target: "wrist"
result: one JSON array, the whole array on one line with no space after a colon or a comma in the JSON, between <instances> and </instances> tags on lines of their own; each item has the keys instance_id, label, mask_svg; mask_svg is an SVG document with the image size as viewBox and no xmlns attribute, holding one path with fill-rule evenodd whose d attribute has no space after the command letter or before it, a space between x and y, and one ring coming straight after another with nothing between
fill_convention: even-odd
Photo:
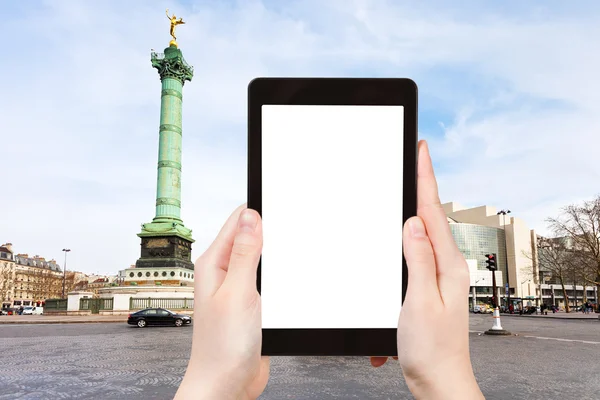
<instances>
[{"instance_id":1,"label":"wrist","mask_svg":"<svg viewBox=\"0 0 600 400\"><path fill-rule=\"evenodd\" d=\"M484 397L478 385L471 367L457 368L453 366L448 368L438 368L432 369L429 373L417 376L412 376L404 374L407 385L409 389L416 399L457 400L484 400Z\"/></svg>"},{"instance_id":2,"label":"wrist","mask_svg":"<svg viewBox=\"0 0 600 400\"><path fill-rule=\"evenodd\" d=\"M174 400L186 400L190 399L199 400L235 400L242 399L243 388L238 387L240 383L239 380L231 379L220 376L213 371L207 371L197 368L192 368L189 366L180 385Z\"/></svg>"}]
</instances>

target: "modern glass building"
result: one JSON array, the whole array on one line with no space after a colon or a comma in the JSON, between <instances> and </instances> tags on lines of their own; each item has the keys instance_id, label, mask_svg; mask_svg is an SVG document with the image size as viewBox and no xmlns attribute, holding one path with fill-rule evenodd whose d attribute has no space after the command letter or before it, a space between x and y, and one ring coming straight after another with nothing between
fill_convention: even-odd
<instances>
[{"instance_id":1,"label":"modern glass building","mask_svg":"<svg viewBox=\"0 0 600 400\"><path fill-rule=\"evenodd\" d=\"M466 259L477 260L477 270L486 270L486 254L496 253L497 257L498 271L502 273L503 281L506 282L506 264L505 237L504 230L499 228L473 224L459 223L449 218L449 223L453 237L460 251Z\"/></svg>"}]
</instances>

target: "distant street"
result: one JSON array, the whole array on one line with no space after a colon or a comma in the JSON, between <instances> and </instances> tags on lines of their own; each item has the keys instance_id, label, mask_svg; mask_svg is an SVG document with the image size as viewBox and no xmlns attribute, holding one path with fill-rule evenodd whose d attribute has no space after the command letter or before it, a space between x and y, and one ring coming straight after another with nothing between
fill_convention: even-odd
<instances>
[{"instance_id":1,"label":"distant street","mask_svg":"<svg viewBox=\"0 0 600 400\"><path fill-rule=\"evenodd\" d=\"M92 323L88 324L32 325L0 325L0 348L2 353L0 367L0 399L165 399L172 398L183 375L189 356L192 328L132 328L123 323ZM476 375L487 399L527 399L594 398L600 391L600 321L553 320L512 316L501 317L503 326L520 336L504 337L490 337L478 334L492 326L492 318L488 315L472 315L470 323L471 350ZM317 358L283 357L272 359L272 372L268 387L261 399L390 399L411 398L396 362L377 369L372 368L367 358Z\"/></svg>"}]
</instances>

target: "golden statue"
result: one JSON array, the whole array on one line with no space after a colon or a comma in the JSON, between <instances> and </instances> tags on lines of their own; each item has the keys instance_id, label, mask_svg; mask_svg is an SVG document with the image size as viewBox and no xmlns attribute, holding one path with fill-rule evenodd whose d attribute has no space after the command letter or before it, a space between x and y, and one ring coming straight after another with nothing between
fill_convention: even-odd
<instances>
[{"instance_id":1,"label":"golden statue","mask_svg":"<svg viewBox=\"0 0 600 400\"><path fill-rule=\"evenodd\" d=\"M166 10L166 14L168 18L170 21L170 35L174 38L170 41L170 45L175 45L173 46L177 47L176 37L175 34L175 30L176 26L181 24L185 24L185 23L182 18L177 19L176 15L169 16L169 12L167 8Z\"/></svg>"}]
</instances>

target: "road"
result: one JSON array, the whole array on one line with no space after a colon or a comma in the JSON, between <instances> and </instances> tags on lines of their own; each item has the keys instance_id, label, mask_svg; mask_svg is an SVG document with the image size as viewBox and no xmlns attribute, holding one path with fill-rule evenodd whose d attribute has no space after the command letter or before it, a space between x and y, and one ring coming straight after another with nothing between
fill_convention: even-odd
<instances>
[{"instance_id":1,"label":"road","mask_svg":"<svg viewBox=\"0 0 600 400\"><path fill-rule=\"evenodd\" d=\"M93 324L36 325L0 325L0 346L2 353L0 367L0 400L31 399L171 399L184 373L191 344L191 327L174 328L166 327L140 329L117 323ZM470 321L470 344L475 374L487 399L525 399L594 398L600 391L600 321L546 320L521 317L504 317L501 324L519 336L491 337L477 333L490 328L493 320L489 315L472 315ZM261 399L396 399L411 398L397 363L389 363L377 370L371 367L367 358L348 358L282 357L272 359L270 383Z\"/></svg>"}]
</instances>

